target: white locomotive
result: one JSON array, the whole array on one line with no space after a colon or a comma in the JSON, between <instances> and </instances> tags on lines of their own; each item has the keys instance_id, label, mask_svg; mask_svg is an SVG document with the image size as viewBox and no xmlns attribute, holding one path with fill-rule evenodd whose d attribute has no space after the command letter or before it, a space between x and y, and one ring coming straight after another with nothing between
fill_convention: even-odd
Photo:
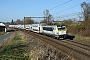
<instances>
[{"instance_id":1,"label":"white locomotive","mask_svg":"<svg viewBox=\"0 0 90 60\"><path fill-rule=\"evenodd\" d=\"M52 36L58 39L62 39L61 38L65 39L66 37L67 32L66 34L66 32L67 30L65 25L54 25L52 26L42 26L43 30L42 33Z\"/></svg>"}]
</instances>

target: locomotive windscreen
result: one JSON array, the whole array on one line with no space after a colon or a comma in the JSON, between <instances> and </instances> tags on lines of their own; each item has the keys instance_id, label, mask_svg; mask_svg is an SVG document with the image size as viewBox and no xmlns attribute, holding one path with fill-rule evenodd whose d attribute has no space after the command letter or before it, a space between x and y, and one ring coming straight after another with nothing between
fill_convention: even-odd
<instances>
[{"instance_id":1,"label":"locomotive windscreen","mask_svg":"<svg viewBox=\"0 0 90 60\"><path fill-rule=\"evenodd\" d=\"M64 27L58 27L58 30L64 30L66 28Z\"/></svg>"},{"instance_id":2,"label":"locomotive windscreen","mask_svg":"<svg viewBox=\"0 0 90 60\"><path fill-rule=\"evenodd\" d=\"M65 30L65 25L60 25L62 26L58 26L58 30Z\"/></svg>"}]
</instances>

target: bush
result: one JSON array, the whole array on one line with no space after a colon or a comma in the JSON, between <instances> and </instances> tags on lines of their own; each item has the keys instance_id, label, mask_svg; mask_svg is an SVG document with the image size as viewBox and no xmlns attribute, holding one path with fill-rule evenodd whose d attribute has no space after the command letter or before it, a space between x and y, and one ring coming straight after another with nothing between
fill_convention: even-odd
<instances>
[{"instance_id":1,"label":"bush","mask_svg":"<svg viewBox=\"0 0 90 60\"><path fill-rule=\"evenodd\" d=\"M89 19L87 20L86 20L80 24L73 25L69 25L67 28L68 28L68 32L74 34L76 34L87 37L90 37L90 19Z\"/></svg>"}]
</instances>

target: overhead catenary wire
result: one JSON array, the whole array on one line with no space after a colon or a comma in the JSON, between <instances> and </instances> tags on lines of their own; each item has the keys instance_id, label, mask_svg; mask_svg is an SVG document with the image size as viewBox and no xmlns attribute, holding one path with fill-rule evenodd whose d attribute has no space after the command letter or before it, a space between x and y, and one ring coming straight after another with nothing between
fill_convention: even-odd
<instances>
[{"instance_id":1,"label":"overhead catenary wire","mask_svg":"<svg viewBox=\"0 0 90 60\"><path fill-rule=\"evenodd\" d=\"M75 7L81 4L80 2L79 4L77 4L71 7L61 11L54 14L54 15L62 12L66 11ZM87 1L89 0L84 0ZM84 1L83 0L83 2L84 2Z\"/></svg>"},{"instance_id":2,"label":"overhead catenary wire","mask_svg":"<svg viewBox=\"0 0 90 60\"><path fill-rule=\"evenodd\" d=\"M51 15L55 15L68 10L76 7L81 4L82 2L73 6L72 7L68 8L61 11ZM49 11L55 9L58 7L62 6L63 5L72 1L72 0L70 0L54 7L49 9ZM79 14L75 14L75 15L73 14L72 15L68 15L68 16L61 16L62 19L64 17L74 16ZM42 11L41 13L37 14L38 15L42 13L43 13ZM85 1L88 1L88 0L85 0ZM84 2L84 1L83 1ZM80 14L79 15L80 15Z\"/></svg>"},{"instance_id":3,"label":"overhead catenary wire","mask_svg":"<svg viewBox=\"0 0 90 60\"><path fill-rule=\"evenodd\" d=\"M54 14L54 15L62 12L66 11L75 7L81 4L76 4L78 5L75 5L71 7L61 11Z\"/></svg>"},{"instance_id":4,"label":"overhead catenary wire","mask_svg":"<svg viewBox=\"0 0 90 60\"><path fill-rule=\"evenodd\" d=\"M56 18L63 18L73 16L82 14L82 12L77 12L79 13L74 13L70 15L69 13L69 15L65 14L67 15L62 15L59 17ZM77 4L71 7L61 11L54 14L53 15L60 13L61 13L68 10L73 8L81 4L80 2L79 4ZM89 0L84 0L87 1ZM83 2L84 2L84 1L83 0Z\"/></svg>"},{"instance_id":5,"label":"overhead catenary wire","mask_svg":"<svg viewBox=\"0 0 90 60\"><path fill-rule=\"evenodd\" d=\"M49 11L56 8L68 3L74 0L70 0L68 1L67 1L61 4L56 6L49 9L48 8ZM34 15L38 15L44 12L40 12L40 13Z\"/></svg>"},{"instance_id":6,"label":"overhead catenary wire","mask_svg":"<svg viewBox=\"0 0 90 60\"><path fill-rule=\"evenodd\" d=\"M57 20L64 20L69 18L69 19L74 19L75 17L77 17L77 19L79 19L79 20L84 17L82 17L83 16L81 12L74 12L74 13L66 14L66 15L57 16L53 18ZM72 16L72 17L71 16ZM70 18L71 17L71 18Z\"/></svg>"},{"instance_id":7,"label":"overhead catenary wire","mask_svg":"<svg viewBox=\"0 0 90 60\"><path fill-rule=\"evenodd\" d=\"M68 0L70 1L67 1L61 4L49 9L50 10L54 9L63 5L72 1L73 0Z\"/></svg>"},{"instance_id":8,"label":"overhead catenary wire","mask_svg":"<svg viewBox=\"0 0 90 60\"><path fill-rule=\"evenodd\" d=\"M80 12L76 12L74 13L63 15L61 15L60 18L72 16L74 16L82 13Z\"/></svg>"}]
</instances>

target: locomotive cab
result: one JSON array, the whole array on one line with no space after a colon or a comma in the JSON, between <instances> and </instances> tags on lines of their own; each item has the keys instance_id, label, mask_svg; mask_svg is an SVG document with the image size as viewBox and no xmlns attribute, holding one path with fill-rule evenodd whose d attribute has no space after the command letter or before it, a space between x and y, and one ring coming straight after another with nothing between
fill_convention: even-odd
<instances>
[{"instance_id":1,"label":"locomotive cab","mask_svg":"<svg viewBox=\"0 0 90 60\"><path fill-rule=\"evenodd\" d=\"M56 26L57 34L57 38L61 39L65 39L67 34L66 32L67 30L65 25L58 25Z\"/></svg>"}]
</instances>

